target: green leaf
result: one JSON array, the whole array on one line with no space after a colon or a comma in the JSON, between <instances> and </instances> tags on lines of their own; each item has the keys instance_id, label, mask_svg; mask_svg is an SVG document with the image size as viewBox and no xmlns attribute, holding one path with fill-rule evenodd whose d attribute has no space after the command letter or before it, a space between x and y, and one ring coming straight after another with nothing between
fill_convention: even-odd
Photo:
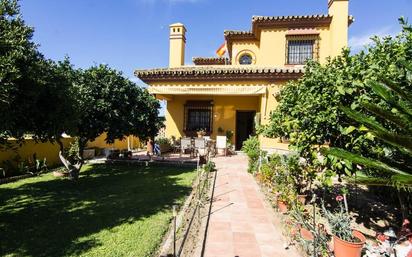
<instances>
[{"instance_id":1,"label":"green leaf","mask_svg":"<svg viewBox=\"0 0 412 257\"><path fill-rule=\"evenodd\" d=\"M344 135L347 135L351 133L355 130L356 130L356 127L352 126L348 126L350 127L345 128L343 132Z\"/></svg>"},{"instance_id":2,"label":"green leaf","mask_svg":"<svg viewBox=\"0 0 412 257\"><path fill-rule=\"evenodd\" d=\"M345 90L343 86L337 86L338 93L339 92L341 95L345 95L346 91L345 93Z\"/></svg>"}]
</instances>

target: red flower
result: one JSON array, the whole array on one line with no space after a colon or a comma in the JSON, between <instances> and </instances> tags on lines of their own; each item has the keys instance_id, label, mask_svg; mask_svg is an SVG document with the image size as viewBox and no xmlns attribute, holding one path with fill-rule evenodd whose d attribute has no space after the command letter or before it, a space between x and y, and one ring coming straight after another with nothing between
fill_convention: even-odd
<instances>
[{"instance_id":1,"label":"red flower","mask_svg":"<svg viewBox=\"0 0 412 257\"><path fill-rule=\"evenodd\" d=\"M343 201L344 197L340 195L339 195L337 196L336 197L336 201L340 202Z\"/></svg>"},{"instance_id":2,"label":"red flower","mask_svg":"<svg viewBox=\"0 0 412 257\"><path fill-rule=\"evenodd\" d=\"M383 242L387 240L388 239L387 236L384 235L380 233L377 235L377 239L381 242Z\"/></svg>"}]
</instances>

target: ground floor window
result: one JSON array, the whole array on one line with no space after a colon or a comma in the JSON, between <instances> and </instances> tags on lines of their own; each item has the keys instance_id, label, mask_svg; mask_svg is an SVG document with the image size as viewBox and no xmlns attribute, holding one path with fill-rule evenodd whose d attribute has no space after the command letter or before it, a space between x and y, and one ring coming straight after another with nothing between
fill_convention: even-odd
<instances>
[{"instance_id":1,"label":"ground floor window","mask_svg":"<svg viewBox=\"0 0 412 257\"><path fill-rule=\"evenodd\" d=\"M208 133L212 133L212 119L213 121L212 114L213 106L212 101L188 101L185 105L184 128L185 132L196 132L200 130L204 130Z\"/></svg>"}]
</instances>

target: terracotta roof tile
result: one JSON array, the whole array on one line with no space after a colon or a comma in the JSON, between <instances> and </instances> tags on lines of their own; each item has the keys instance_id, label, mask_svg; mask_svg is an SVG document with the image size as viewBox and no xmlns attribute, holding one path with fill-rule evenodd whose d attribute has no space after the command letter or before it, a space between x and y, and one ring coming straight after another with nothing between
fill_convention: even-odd
<instances>
[{"instance_id":1,"label":"terracotta roof tile","mask_svg":"<svg viewBox=\"0 0 412 257\"><path fill-rule=\"evenodd\" d=\"M289 16L253 16L252 18L252 22L272 21L280 21L291 20L314 19L322 19L331 18L332 16L324 14L320 14L316 15L309 15Z\"/></svg>"},{"instance_id":2,"label":"terracotta roof tile","mask_svg":"<svg viewBox=\"0 0 412 257\"><path fill-rule=\"evenodd\" d=\"M287 68L265 67L260 67L252 66L248 67L230 66L223 67L215 66L184 66L186 67L172 68L167 68L143 70L136 70L134 75L145 82L162 81L169 80L167 81L180 80L229 80L242 79L240 80L249 79L292 79L300 77L304 72L304 68Z\"/></svg>"},{"instance_id":3,"label":"terracotta roof tile","mask_svg":"<svg viewBox=\"0 0 412 257\"><path fill-rule=\"evenodd\" d=\"M195 65L225 65L230 64L230 62L229 58L221 57L193 57L192 60L193 61Z\"/></svg>"}]
</instances>

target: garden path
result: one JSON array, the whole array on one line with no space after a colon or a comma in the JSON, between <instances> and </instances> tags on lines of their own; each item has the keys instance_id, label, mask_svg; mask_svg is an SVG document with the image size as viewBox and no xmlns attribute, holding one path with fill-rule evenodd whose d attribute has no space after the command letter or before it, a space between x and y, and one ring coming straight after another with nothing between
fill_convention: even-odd
<instances>
[{"instance_id":1,"label":"garden path","mask_svg":"<svg viewBox=\"0 0 412 257\"><path fill-rule=\"evenodd\" d=\"M218 172L215 187L214 196L205 247L205 257L264 257L296 257L300 256L293 248L288 250L284 249L285 240L282 235L276 221L276 214L271 206L264 200L264 196L252 175L247 172L247 157L242 154L229 157L219 157L214 159Z\"/></svg>"}]
</instances>

